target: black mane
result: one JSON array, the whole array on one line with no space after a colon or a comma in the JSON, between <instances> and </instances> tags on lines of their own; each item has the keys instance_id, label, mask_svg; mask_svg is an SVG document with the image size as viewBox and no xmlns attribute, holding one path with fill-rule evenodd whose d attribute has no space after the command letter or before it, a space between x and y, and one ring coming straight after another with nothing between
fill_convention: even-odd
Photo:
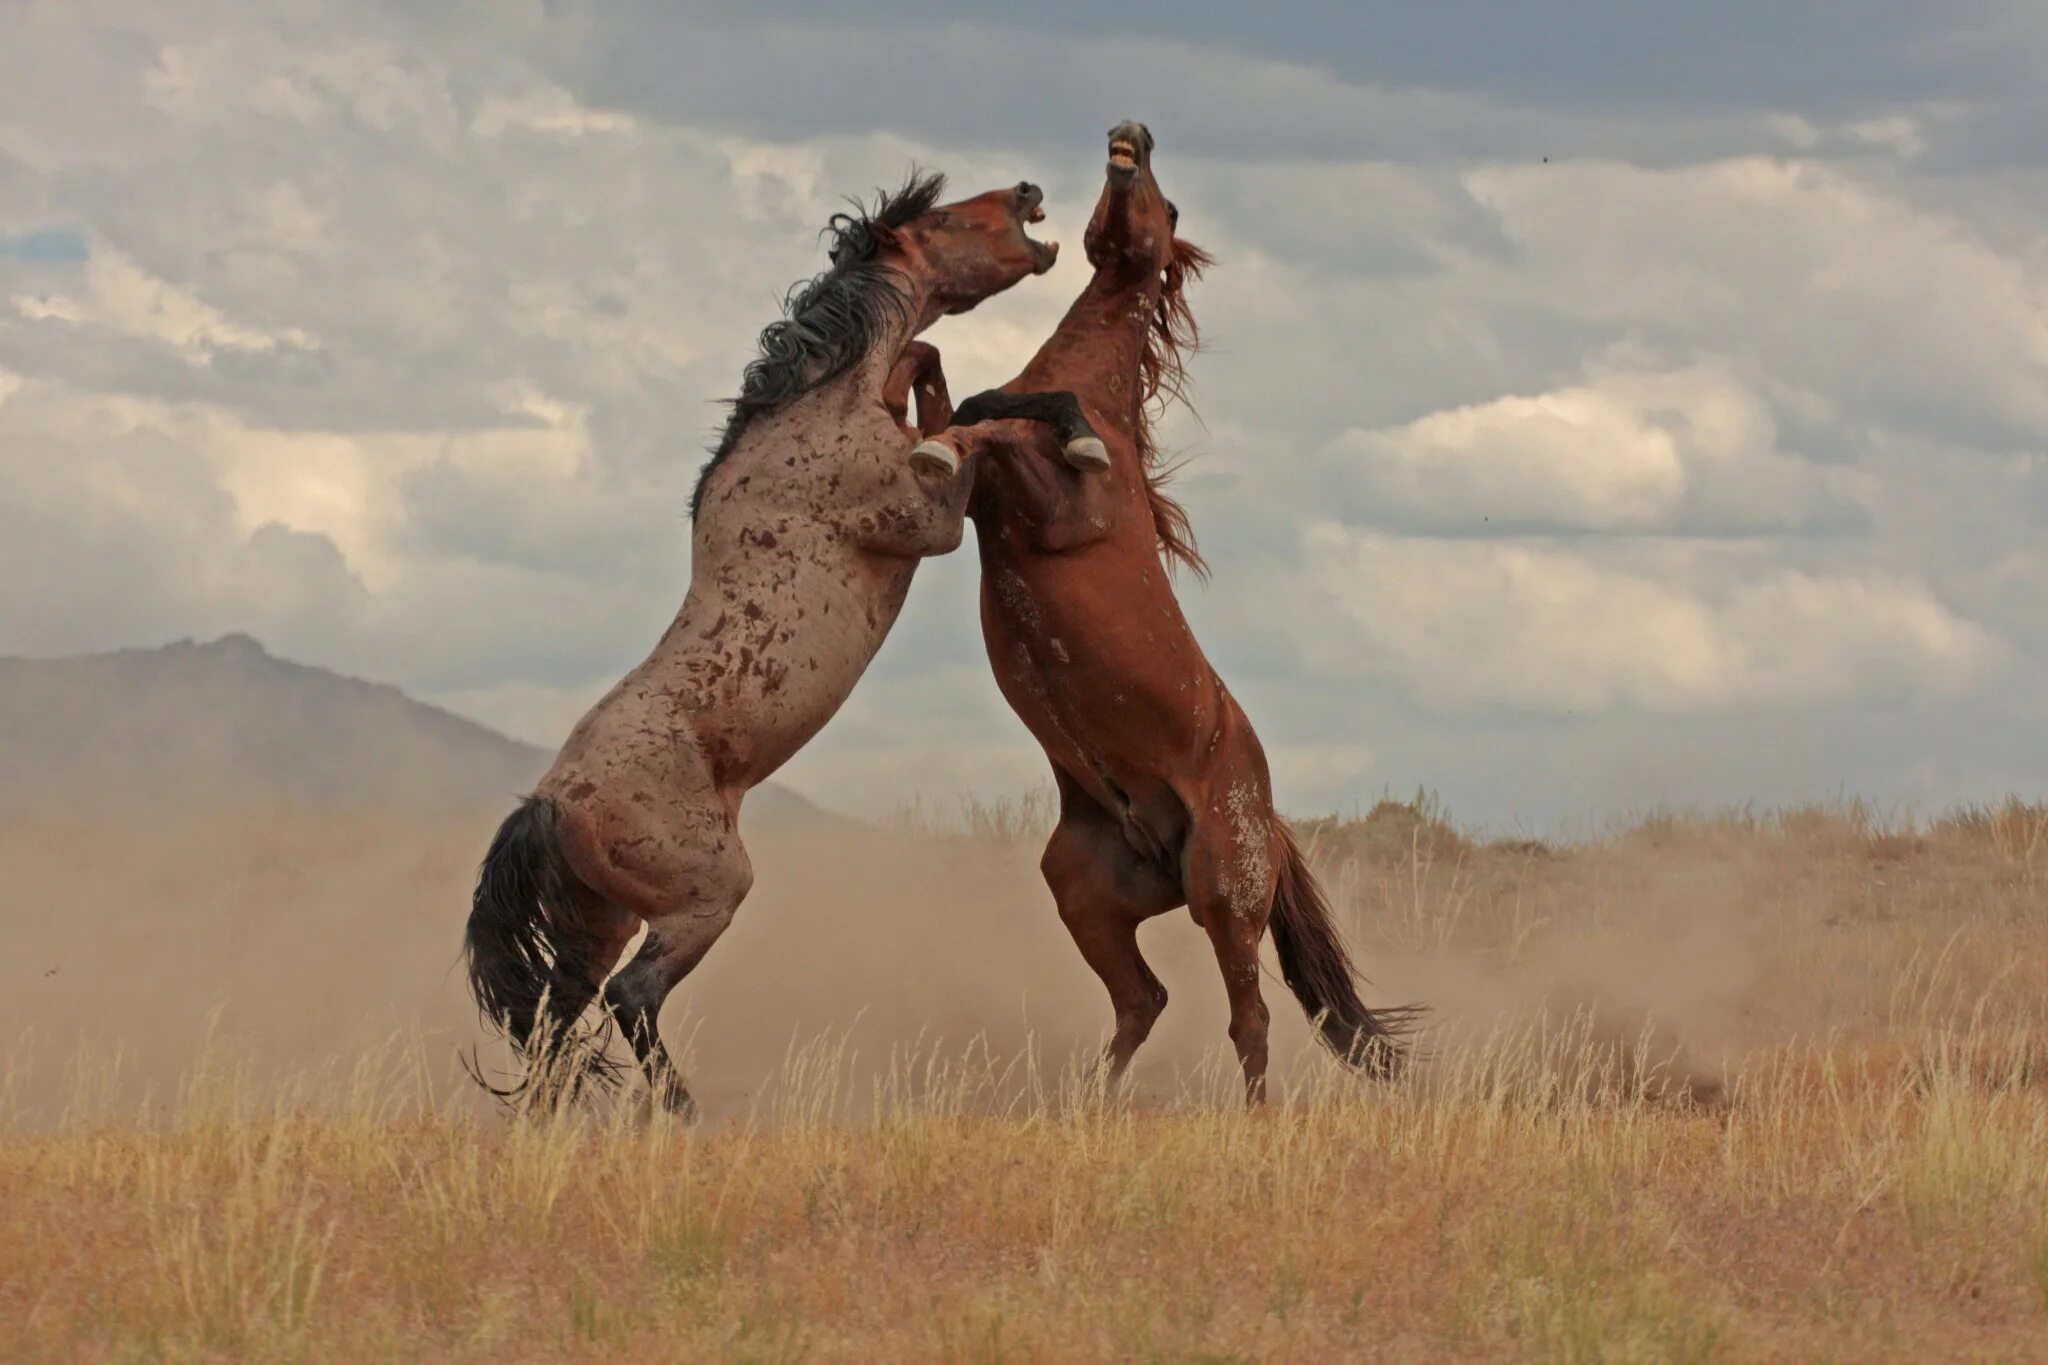
<instances>
[{"instance_id":1,"label":"black mane","mask_svg":"<svg viewBox=\"0 0 2048 1365\"><path fill-rule=\"evenodd\" d=\"M854 202L857 212L834 214L825 230L831 266L824 272L791 288L783 303L783 316L761 331L758 355L744 369L739 396L729 401L731 411L718 444L700 474L691 502L692 518L698 514L711 472L730 454L750 420L840 376L870 352L882 332L904 320L910 301L902 273L876 259L882 243L875 229L896 229L933 209L945 187L945 176L912 171L903 187L893 194L878 193L872 210Z\"/></svg>"}]
</instances>

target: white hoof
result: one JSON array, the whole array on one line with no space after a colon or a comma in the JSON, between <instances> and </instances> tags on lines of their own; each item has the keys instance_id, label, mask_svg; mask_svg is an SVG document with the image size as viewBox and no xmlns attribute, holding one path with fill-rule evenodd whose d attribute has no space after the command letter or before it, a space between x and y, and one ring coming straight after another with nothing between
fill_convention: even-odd
<instances>
[{"instance_id":1,"label":"white hoof","mask_svg":"<svg viewBox=\"0 0 2048 1365\"><path fill-rule=\"evenodd\" d=\"M934 438L922 442L914 448L909 457L913 466L921 471L944 477L951 477L958 473L961 463L960 456L952 447L941 440Z\"/></svg>"},{"instance_id":2,"label":"white hoof","mask_svg":"<svg viewBox=\"0 0 2048 1365\"><path fill-rule=\"evenodd\" d=\"M1093 437L1080 437L1068 443L1064 449L1065 458L1071 467L1083 470L1106 470L1112 462L1105 445L1100 439Z\"/></svg>"}]
</instances>

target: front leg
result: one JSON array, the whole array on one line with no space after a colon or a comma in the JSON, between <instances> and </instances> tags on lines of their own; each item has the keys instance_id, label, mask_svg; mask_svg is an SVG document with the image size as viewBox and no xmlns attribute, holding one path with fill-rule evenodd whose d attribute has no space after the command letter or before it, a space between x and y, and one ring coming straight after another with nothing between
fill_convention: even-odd
<instances>
[{"instance_id":1,"label":"front leg","mask_svg":"<svg viewBox=\"0 0 2048 1365\"><path fill-rule=\"evenodd\" d=\"M1013 394L992 389L971 397L954 416L960 426L998 419L1040 420L1050 425L1061 444L1063 456L1072 467L1086 472L1108 469L1110 461L1106 447L1088 421L1076 396L1070 391Z\"/></svg>"},{"instance_id":2,"label":"front leg","mask_svg":"<svg viewBox=\"0 0 2048 1365\"><path fill-rule=\"evenodd\" d=\"M919 435L929 437L938 434L954 424L955 416L939 354L935 347L925 346L929 353L929 362L918 374L915 385Z\"/></svg>"},{"instance_id":3,"label":"front leg","mask_svg":"<svg viewBox=\"0 0 2048 1365\"><path fill-rule=\"evenodd\" d=\"M907 436L933 436L953 424L953 410L938 348L928 343L914 340L905 344L885 383L882 396L884 406ZM909 399L914 390L917 401L917 422L914 429L909 421Z\"/></svg>"},{"instance_id":4,"label":"front leg","mask_svg":"<svg viewBox=\"0 0 2048 1365\"><path fill-rule=\"evenodd\" d=\"M918 449L936 446L964 464L968 457L978 455L994 464L977 472L975 496L1002 498L1012 505L1017 520L1028 528L1032 545L1043 553L1064 553L1109 537L1121 519L1122 500L1112 481L1098 474L1078 472L1043 450L1044 427L1039 424L1005 420L955 426Z\"/></svg>"},{"instance_id":5,"label":"front leg","mask_svg":"<svg viewBox=\"0 0 2048 1365\"><path fill-rule=\"evenodd\" d=\"M966 427L999 420L1026 420L1044 422L1052 428L1067 463L1077 470L1099 472L1110 467L1108 450L1085 417L1078 399L1069 391L1011 394L997 389L971 396L952 416L953 425ZM946 439L927 440L912 451L912 462L932 474L951 475L961 468L961 454Z\"/></svg>"}]
</instances>

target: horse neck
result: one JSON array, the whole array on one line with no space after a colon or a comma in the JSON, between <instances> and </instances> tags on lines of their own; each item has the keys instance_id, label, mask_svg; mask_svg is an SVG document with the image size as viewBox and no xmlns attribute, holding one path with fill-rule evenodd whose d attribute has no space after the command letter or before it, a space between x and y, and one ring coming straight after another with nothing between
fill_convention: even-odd
<instances>
[{"instance_id":1,"label":"horse neck","mask_svg":"<svg viewBox=\"0 0 2048 1365\"><path fill-rule=\"evenodd\" d=\"M722 446L704 472L708 480L713 469L745 468L761 458L783 459L785 446L796 430L820 421L820 413L843 413L846 405L868 395L879 398L906 343L935 321L940 306L933 300L930 275L903 261L896 261L904 307L873 334L868 349L837 375L821 382L813 381L781 405L753 415L730 442Z\"/></svg>"},{"instance_id":2,"label":"horse neck","mask_svg":"<svg viewBox=\"0 0 2048 1365\"><path fill-rule=\"evenodd\" d=\"M1145 275L1105 268L1097 272L1014 387L1026 389L1064 389L1072 392L1104 413L1135 423L1138 406L1138 376L1158 298Z\"/></svg>"},{"instance_id":3,"label":"horse neck","mask_svg":"<svg viewBox=\"0 0 2048 1365\"><path fill-rule=\"evenodd\" d=\"M892 261L903 282L902 289L906 304L901 316L879 332L874 347L833 386L851 384L862 390L881 390L906 344L934 324L943 313L942 305L934 298L929 276L906 261Z\"/></svg>"}]
</instances>

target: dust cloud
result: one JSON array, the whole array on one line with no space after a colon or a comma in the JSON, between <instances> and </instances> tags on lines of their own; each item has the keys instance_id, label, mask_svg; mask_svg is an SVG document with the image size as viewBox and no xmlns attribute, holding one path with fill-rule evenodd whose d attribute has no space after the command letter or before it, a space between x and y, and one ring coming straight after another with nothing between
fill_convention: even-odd
<instances>
[{"instance_id":1,"label":"dust cloud","mask_svg":"<svg viewBox=\"0 0 2048 1365\"><path fill-rule=\"evenodd\" d=\"M0 1054L15 1057L17 1122L47 1122L77 1102L74 1060L99 1073L95 1101L120 1109L171 1096L202 1055L242 1067L258 1085L348 1059L396 1038L417 1042L452 1096L468 1096L456 1058L482 1037L463 983L458 951L472 872L501 811L446 819L274 809L261 812L194 811L146 825L16 821L0 835ZM907 1055L957 1057L981 1048L1000 1065L1028 1052L1053 1073L1094 1055L1111 1022L1105 995L1068 940L1037 873L1038 842L833 822L748 829L758 881L726 937L671 1000L662 1024L711 1123L747 1115L797 1046L829 1038L855 1100ZM1728 1051L1761 1040L1751 998L1760 977L1752 874L1740 852L1615 854L1591 869L1513 854L1471 856L1450 869L1384 866L1323 842L1316 852L1369 980L1368 1003L1425 1002L1431 1009L1420 1070L1448 1065L1462 1044L1507 1036L1588 1041L1667 1090L1712 1099ZM1172 1001L1132 1072L1137 1096L1188 1094L1191 1078L1228 1076L1225 1002L1206 940L1183 911L1147 924L1140 940ZM1277 975L1270 978L1278 1089L1331 1071ZM1762 1020L1774 1035L1815 1021Z\"/></svg>"},{"instance_id":2,"label":"dust cloud","mask_svg":"<svg viewBox=\"0 0 2048 1365\"><path fill-rule=\"evenodd\" d=\"M101 1070L119 1054L118 1102L167 1097L203 1054L263 1082L348 1058L397 1038L417 1038L447 1077L456 1077L456 1054L482 1037L460 973L459 950L471 876L497 816L433 822L371 814L210 812L144 828L19 823L0 835L0 1044L34 1063L20 1094L27 1116L48 1115L71 1100L70 1058L87 1057ZM851 825L747 832L758 880L715 952L672 997L662 1024L709 1119L741 1114L796 1047L830 1039L855 1092L908 1055L1019 1057L1029 1047L1052 1070L1098 1046L1110 1021L1105 995L1068 940L1037 873L1037 846ZM1146 947L1175 1000L1135 1073L1142 1084L1172 1088L1222 1043L1227 1015L1206 940L1182 914L1146 927ZM1276 1053L1305 1048L1307 1028L1282 1016L1276 997Z\"/></svg>"}]
</instances>

